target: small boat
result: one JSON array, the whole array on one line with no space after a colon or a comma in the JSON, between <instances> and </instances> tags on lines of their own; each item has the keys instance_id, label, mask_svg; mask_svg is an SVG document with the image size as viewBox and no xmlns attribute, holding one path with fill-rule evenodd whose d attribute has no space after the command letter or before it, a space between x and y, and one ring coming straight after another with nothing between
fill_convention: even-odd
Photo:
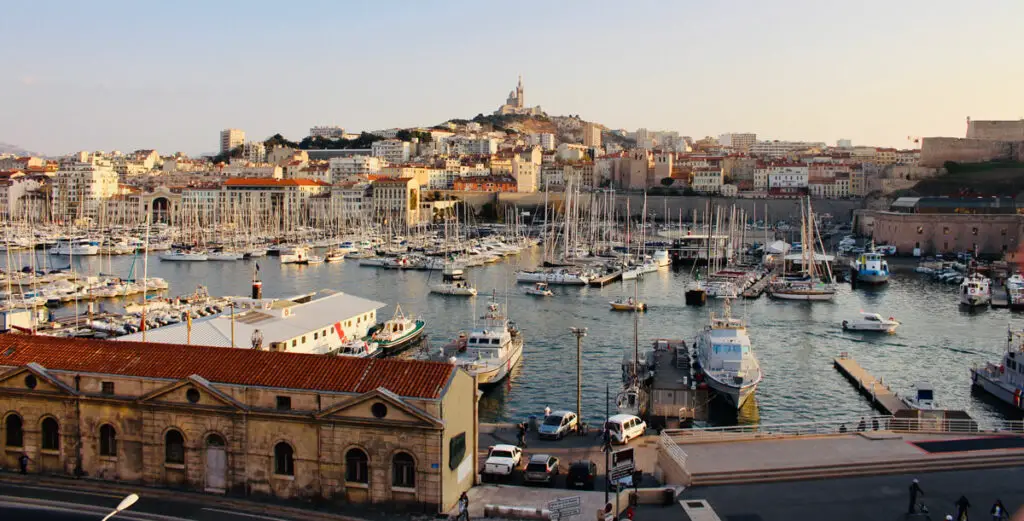
<instances>
[{"instance_id":1,"label":"small boat","mask_svg":"<svg viewBox=\"0 0 1024 521\"><path fill-rule=\"evenodd\" d=\"M861 312L860 316L856 319L843 321L842 326L843 330L878 332L893 333L901 323L897 321L892 317L886 319L877 313L871 313Z\"/></svg>"},{"instance_id":2,"label":"small boat","mask_svg":"<svg viewBox=\"0 0 1024 521\"><path fill-rule=\"evenodd\" d=\"M540 296L553 296L554 294L549 288L548 284L543 282L538 282L531 288L526 288L525 293L529 295Z\"/></svg>"},{"instance_id":3,"label":"small boat","mask_svg":"<svg viewBox=\"0 0 1024 521\"><path fill-rule=\"evenodd\" d=\"M437 294L457 296L477 296L477 289L471 285L465 279L463 275L463 269L453 262L448 262L444 264L441 282L430 286L430 291Z\"/></svg>"},{"instance_id":4,"label":"small boat","mask_svg":"<svg viewBox=\"0 0 1024 521\"><path fill-rule=\"evenodd\" d=\"M972 273L963 279L960 285L960 304L971 308L986 306L990 304L991 298L990 280L988 278L976 273Z\"/></svg>"},{"instance_id":5,"label":"small boat","mask_svg":"<svg viewBox=\"0 0 1024 521\"><path fill-rule=\"evenodd\" d=\"M208 254L200 251L174 250L170 252L162 254L158 257L163 261L184 261L188 262L203 261L208 261Z\"/></svg>"},{"instance_id":6,"label":"small boat","mask_svg":"<svg viewBox=\"0 0 1024 521\"><path fill-rule=\"evenodd\" d=\"M212 261L231 261L242 260L244 253L231 250L220 250L222 251L212 252L207 254L207 260Z\"/></svg>"},{"instance_id":7,"label":"small boat","mask_svg":"<svg viewBox=\"0 0 1024 521\"><path fill-rule=\"evenodd\" d=\"M913 409L924 410L933 410L937 408L934 398L934 390L932 385L927 383L919 383L915 385L916 391L915 395L911 397L903 397L902 400L906 405Z\"/></svg>"},{"instance_id":8,"label":"small boat","mask_svg":"<svg viewBox=\"0 0 1024 521\"><path fill-rule=\"evenodd\" d=\"M613 301L609 302L612 310L617 311L644 311L648 308L645 303L632 297L625 298L621 297Z\"/></svg>"},{"instance_id":9,"label":"small boat","mask_svg":"<svg viewBox=\"0 0 1024 521\"><path fill-rule=\"evenodd\" d=\"M324 257L314 255L310 255L305 259L305 264L309 265L313 265L320 264L324 263L325 261Z\"/></svg>"},{"instance_id":10,"label":"small boat","mask_svg":"<svg viewBox=\"0 0 1024 521\"><path fill-rule=\"evenodd\" d=\"M295 247L284 248L279 251L280 260L281 264L288 264L293 263L298 264L305 263L308 257L309 257L307 248L297 246Z\"/></svg>"},{"instance_id":11,"label":"small boat","mask_svg":"<svg viewBox=\"0 0 1024 521\"><path fill-rule=\"evenodd\" d=\"M353 339L344 343L336 350L332 353L338 356L343 356L359 358L378 358L383 352L378 343L361 339Z\"/></svg>"},{"instance_id":12,"label":"small boat","mask_svg":"<svg viewBox=\"0 0 1024 521\"><path fill-rule=\"evenodd\" d=\"M857 283L874 284L883 284L888 282L890 273L888 265L881 253L875 251L873 244L870 249L856 258L851 264L851 273L854 277Z\"/></svg>"},{"instance_id":13,"label":"small boat","mask_svg":"<svg viewBox=\"0 0 1024 521\"><path fill-rule=\"evenodd\" d=\"M339 249L330 249L325 255L324 260L327 262L339 262L345 259L346 251Z\"/></svg>"},{"instance_id":14,"label":"small boat","mask_svg":"<svg viewBox=\"0 0 1024 521\"><path fill-rule=\"evenodd\" d=\"M415 320L404 315L399 304L392 318L372 328L366 340L378 343L387 355L396 353L408 347L422 336L425 322L419 319Z\"/></svg>"},{"instance_id":15,"label":"small boat","mask_svg":"<svg viewBox=\"0 0 1024 521\"><path fill-rule=\"evenodd\" d=\"M481 317L482 323L467 334L463 332L454 340L441 350L441 354L448 362L461 367L475 377L479 387L493 386L506 378L521 361L524 341L523 337L515 324L504 315L497 301L496 296L492 294L486 314Z\"/></svg>"}]
</instances>

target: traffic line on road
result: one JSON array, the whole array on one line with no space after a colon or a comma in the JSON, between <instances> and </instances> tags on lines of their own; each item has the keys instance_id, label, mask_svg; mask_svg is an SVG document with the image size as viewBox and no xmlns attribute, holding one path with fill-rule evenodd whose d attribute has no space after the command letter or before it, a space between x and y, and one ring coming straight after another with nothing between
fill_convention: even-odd
<instances>
[{"instance_id":1,"label":"traffic line on road","mask_svg":"<svg viewBox=\"0 0 1024 521\"><path fill-rule=\"evenodd\" d=\"M278 518L248 513L237 511L221 509L209 507L205 507L201 510L220 513L266 520L271 521L289 521L283 518Z\"/></svg>"},{"instance_id":2,"label":"traffic line on road","mask_svg":"<svg viewBox=\"0 0 1024 521\"><path fill-rule=\"evenodd\" d=\"M58 492L66 494L83 495L87 495L119 499L123 498L124 495L102 493L82 491L75 489L62 488L15 484L9 483L0 484L0 490L4 487L13 487L29 489L42 490L52 492Z\"/></svg>"}]
</instances>

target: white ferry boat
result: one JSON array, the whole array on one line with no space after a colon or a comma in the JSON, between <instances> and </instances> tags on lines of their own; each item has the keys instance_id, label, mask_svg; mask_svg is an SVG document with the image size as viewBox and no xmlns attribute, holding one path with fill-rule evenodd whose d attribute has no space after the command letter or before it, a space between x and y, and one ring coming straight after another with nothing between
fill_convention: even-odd
<instances>
[{"instance_id":1,"label":"white ferry boat","mask_svg":"<svg viewBox=\"0 0 1024 521\"><path fill-rule=\"evenodd\" d=\"M739 409L754 393L763 376L758 360L753 354L745 323L741 320L732 318L729 300L726 298L724 317L718 318L712 312L710 324L698 337L696 343L697 359L706 382L714 391L725 396Z\"/></svg>"},{"instance_id":2,"label":"white ferry boat","mask_svg":"<svg viewBox=\"0 0 1024 521\"><path fill-rule=\"evenodd\" d=\"M970 371L973 386L981 389L1018 410L1024 410L1024 353L1024 330L1016 330L1008 329L1007 344L1001 363L997 364L989 362L983 367L973 367Z\"/></svg>"},{"instance_id":3,"label":"white ferry boat","mask_svg":"<svg viewBox=\"0 0 1024 521\"><path fill-rule=\"evenodd\" d=\"M988 278L973 272L963 280L960 285L960 304L971 308L986 306L990 304L991 298L990 280Z\"/></svg>"},{"instance_id":4,"label":"white ferry boat","mask_svg":"<svg viewBox=\"0 0 1024 521\"><path fill-rule=\"evenodd\" d=\"M461 367L476 377L479 387L490 386L503 380L521 362L524 339L516 326L502 312L493 294L487 311L482 318L483 324L467 333L461 333L457 338L442 349L443 356L448 357L448 361Z\"/></svg>"}]
</instances>

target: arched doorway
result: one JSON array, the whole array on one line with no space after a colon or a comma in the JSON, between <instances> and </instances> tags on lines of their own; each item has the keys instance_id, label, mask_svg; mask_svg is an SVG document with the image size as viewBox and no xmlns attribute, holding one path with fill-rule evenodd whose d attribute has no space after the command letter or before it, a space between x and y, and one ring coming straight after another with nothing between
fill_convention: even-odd
<instances>
[{"instance_id":1,"label":"arched doorway","mask_svg":"<svg viewBox=\"0 0 1024 521\"><path fill-rule=\"evenodd\" d=\"M207 492L224 493L226 489L227 473L226 451L224 438L217 434L209 434L206 439L206 481L205 488Z\"/></svg>"},{"instance_id":2,"label":"arched doorway","mask_svg":"<svg viewBox=\"0 0 1024 521\"><path fill-rule=\"evenodd\" d=\"M151 218L151 222L156 223L161 223L170 224L171 220L169 200L165 197L155 197L151 203L152 213Z\"/></svg>"}]
</instances>

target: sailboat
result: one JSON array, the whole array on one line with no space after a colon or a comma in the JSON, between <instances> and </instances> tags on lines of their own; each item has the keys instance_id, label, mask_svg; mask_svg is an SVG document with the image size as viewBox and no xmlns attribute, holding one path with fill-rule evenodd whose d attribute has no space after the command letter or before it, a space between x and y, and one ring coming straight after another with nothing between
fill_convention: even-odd
<instances>
[{"instance_id":1,"label":"sailboat","mask_svg":"<svg viewBox=\"0 0 1024 521\"><path fill-rule=\"evenodd\" d=\"M836 287L834 283L824 281L818 271L818 256L816 252L816 247L821 241L816 229L814 216L808 197L806 210L801 204L801 242L804 246L801 250L801 275L797 277L779 277L772 281L768 289L769 296L780 299L789 300L816 301L832 300L836 292ZM831 270L826 256L825 266L831 280Z\"/></svg>"},{"instance_id":2,"label":"sailboat","mask_svg":"<svg viewBox=\"0 0 1024 521\"><path fill-rule=\"evenodd\" d=\"M616 397L616 406L619 414L628 414L641 417L645 415L647 408L648 394L641 381L646 375L641 373L641 363L638 340L638 313L634 313L634 344L632 353L625 353L623 359L623 387Z\"/></svg>"},{"instance_id":3,"label":"sailboat","mask_svg":"<svg viewBox=\"0 0 1024 521\"><path fill-rule=\"evenodd\" d=\"M728 398L738 409L754 394L763 377L759 362L753 354L745 323L741 320L732 318L730 300L725 298L723 317L716 317L712 312L710 323L698 337L696 343L697 360L701 371L709 387Z\"/></svg>"}]
</instances>

